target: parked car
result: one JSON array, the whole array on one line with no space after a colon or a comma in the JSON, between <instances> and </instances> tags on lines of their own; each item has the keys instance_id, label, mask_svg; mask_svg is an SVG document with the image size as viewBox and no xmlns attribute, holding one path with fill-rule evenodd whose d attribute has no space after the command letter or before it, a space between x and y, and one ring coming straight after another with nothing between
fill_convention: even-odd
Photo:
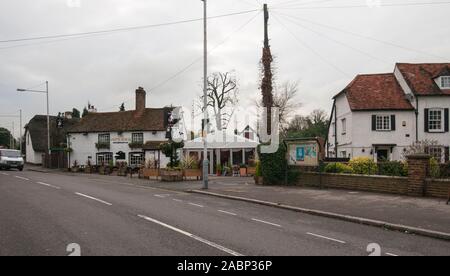
<instances>
[{"instance_id":1,"label":"parked car","mask_svg":"<svg viewBox=\"0 0 450 276\"><path fill-rule=\"evenodd\" d=\"M20 171L22 171L24 167L24 160L20 152L21 151L16 150L0 149L0 169L13 169L11 168L17 169Z\"/></svg>"}]
</instances>

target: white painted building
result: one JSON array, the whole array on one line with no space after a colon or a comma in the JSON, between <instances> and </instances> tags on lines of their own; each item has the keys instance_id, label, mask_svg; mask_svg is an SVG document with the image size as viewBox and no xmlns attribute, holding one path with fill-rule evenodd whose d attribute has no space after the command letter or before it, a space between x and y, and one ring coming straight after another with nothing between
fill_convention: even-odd
<instances>
[{"instance_id":1,"label":"white painted building","mask_svg":"<svg viewBox=\"0 0 450 276\"><path fill-rule=\"evenodd\" d=\"M439 146L430 149L430 153L443 163L449 161L450 132L449 128L450 90L450 63L438 64L408 64L400 63L396 65L393 73L383 74L358 75L345 89L335 96L327 141L327 157L350 158L362 156L372 157L376 160L402 160L406 149L416 141L429 140L437 141Z\"/></svg>"},{"instance_id":2,"label":"white painted building","mask_svg":"<svg viewBox=\"0 0 450 276\"><path fill-rule=\"evenodd\" d=\"M92 112L82 118L80 122L68 131L68 136L69 146L72 150L69 161L72 166L76 160L79 165L84 165L90 160L93 165L109 164L112 161L115 165L117 161L125 161L131 166L137 166L143 164L148 160L152 160L156 161L160 168L165 168L169 161L167 157L159 151L159 145L167 140L166 136L168 115L172 108L146 108L146 91L142 88L136 89L136 109L131 111L102 113Z\"/></svg>"}]
</instances>

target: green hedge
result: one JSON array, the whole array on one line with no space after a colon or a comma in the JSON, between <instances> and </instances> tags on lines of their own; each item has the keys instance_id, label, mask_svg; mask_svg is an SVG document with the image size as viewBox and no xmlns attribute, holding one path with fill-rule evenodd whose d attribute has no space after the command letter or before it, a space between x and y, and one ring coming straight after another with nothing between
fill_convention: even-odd
<instances>
[{"instance_id":1,"label":"green hedge","mask_svg":"<svg viewBox=\"0 0 450 276\"><path fill-rule=\"evenodd\" d=\"M264 185L275 185L296 184L299 174L298 170L289 167L286 158L286 147L284 144L280 144L277 152L272 154L262 154L259 146L258 149L260 160L260 173L263 178ZM286 176L287 178L287 184L286 181Z\"/></svg>"},{"instance_id":2,"label":"green hedge","mask_svg":"<svg viewBox=\"0 0 450 276\"><path fill-rule=\"evenodd\" d=\"M351 167L343 163L330 163L326 165L324 169L324 172L329 173L335 173L352 174L353 172L353 171Z\"/></svg>"}]
</instances>

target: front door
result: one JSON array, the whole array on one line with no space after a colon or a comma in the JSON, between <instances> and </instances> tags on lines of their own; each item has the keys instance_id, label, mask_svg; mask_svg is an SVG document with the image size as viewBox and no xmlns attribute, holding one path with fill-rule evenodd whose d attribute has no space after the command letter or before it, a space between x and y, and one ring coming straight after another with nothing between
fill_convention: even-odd
<instances>
[{"instance_id":1,"label":"front door","mask_svg":"<svg viewBox=\"0 0 450 276\"><path fill-rule=\"evenodd\" d=\"M389 159L389 150L387 149L378 149L377 152L377 161L380 162L388 161Z\"/></svg>"}]
</instances>

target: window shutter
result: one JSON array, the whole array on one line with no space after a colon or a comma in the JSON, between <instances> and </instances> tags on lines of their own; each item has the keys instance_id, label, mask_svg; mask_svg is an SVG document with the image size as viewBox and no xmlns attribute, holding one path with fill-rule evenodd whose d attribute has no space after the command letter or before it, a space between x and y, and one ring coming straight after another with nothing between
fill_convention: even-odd
<instances>
[{"instance_id":1,"label":"window shutter","mask_svg":"<svg viewBox=\"0 0 450 276\"><path fill-rule=\"evenodd\" d=\"M444 120L445 128L445 132L449 132L449 108L446 108L444 111Z\"/></svg>"},{"instance_id":2,"label":"window shutter","mask_svg":"<svg viewBox=\"0 0 450 276\"><path fill-rule=\"evenodd\" d=\"M395 131L396 129L396 117L395 115L391 115L391 131Z\"/></svg>"},{"instance_id":3,"label":"window shutter","mask_svg":"<svg viewBox=\"0 0 450 276\"><path fill-rule=\"evenodd\" d=\"M372 131L376 131L376 115L372 115Z\"/></svg>"},{"instance_id":4,"label":"window shutter","mask_svg":"<svg viewBox=\"0 0 450 276\"><path fill-rule=\"evenodd\" d=\"M425 132L429 132L429 109L424 109L425 116L424 117L424 125L425 123L424 128Z\"/></svg>"},{"instance_id":5,"label":"window shutter","mask_svg":"<svg viewBox=\"0 0 450 276\"><path fill-rule=\"evenodd\" d=\"M445 147L445 162L448 162L450 159L450 149L449 147Z\"/></svg>"}]
</instances>

